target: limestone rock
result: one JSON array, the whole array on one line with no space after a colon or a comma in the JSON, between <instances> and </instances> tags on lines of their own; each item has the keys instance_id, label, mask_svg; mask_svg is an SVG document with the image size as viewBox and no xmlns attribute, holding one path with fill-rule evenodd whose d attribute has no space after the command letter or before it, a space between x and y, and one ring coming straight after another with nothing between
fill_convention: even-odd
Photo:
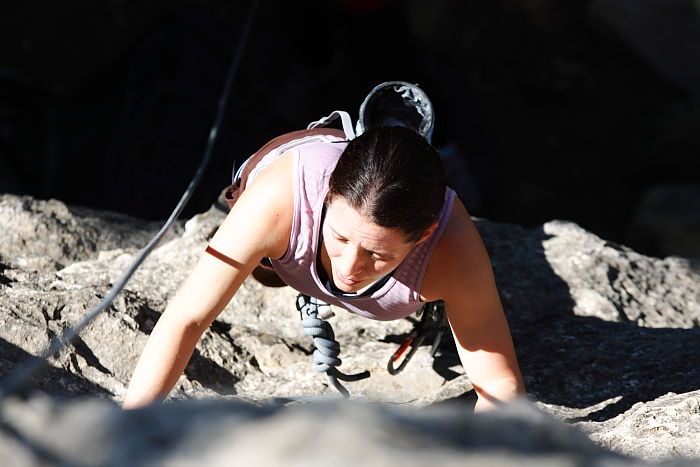
<instances>
[{"instance_id":1,"label":"limestone rock","mask_svg":"<svg viewBox=\"0 0 700 467\"><path fill-rule=\"evenodd\" d=\"M98 236L92 236L94 218L85 220L57 201L36 201L23 197L24 209L15 208L13 217L28 219L20 223L8 223L5 237L21 238L26 233L35 244L15 260L10 249L4 256L2 274L4 287L0 288L0 345L4 350L0 365L6 371L28 353L37 354L57 335L101 299L129 264L136 253L129 238L119 249L113 243L100 250ZM234 394L253 399L334 393L325 376L314 374L311 362L312 342L302 334L298 314L294 306L296 293L289 289L265 289L252 280L246 282L226 309L202 337L184 374L172 395L176 398ZM224 217L219 211L213 209L188 221L181 235L163 243L142 266L110 309L86 329L75 344L51 362L66 375L43 380L40 386L56 394L88 394L121 399L148 335L172 295L191 268ZM398 340L412 328L408 320L388 323L372 322L342 311L334 321L336 334L343 348L343 371L351 373L369 370L377 376L354 384L351 389L356 395L369 395L397 402L416 401L440 392L448 380L439 373L429 370L433 365L427 349L421 348L407 370L398 377L389 377L385 369L386 362L398 345ZM44 272L24 266L29 260L38 265L43 261L68 262L69 254L56 254L64 249L64 239L80 238L83 227L91 249L78 259L63 268L48 267ZM153 232L134 220L105 216L100 230L111 233L131 224L137 239ZM53 227L55 234L45 238L43 248L26 225L50 225L57 212L63 217ZM452 380L464 373L454 357L442 373ZM7 204L18 207L20 199L7 196ZM88 382L88 388L76 389L76 380Z\"/></svg>"},{"instance_id":2,"label":"limestone rock","mask_svg":"<svg viewBox=\"0 0 700 467\"><path fill-rule=\"evenodd\" d=\"M37 269L45 269L52 266L60 267L78 260L87 259L100 251L115 248L141 248L157 230L159 225L141 221L113 212L97 212L87 208L69 207L57 200L37 201L27 196L0 195L0 258L11 258L22 266Z\"/></svg>"},{"instance_id":3,"label":"limestone rock","mask_svg":"<svg viewBox=\"0 0 700 467\"><path fill-rule=\"evenodd\" d=\"M598 425L585 422L577 424L584 432L590 430L590 437L599 444L625 454L641 456L647 459L658 460L680 456L697 456L697 448L700 443L700 390L680 395L670 393L648 403L637 403L625 413Z\"/></svg>"},{"instance_id":4,"label":"limestone rock","mask_svg":"<svg viewBox=\"0 0 700 467\"><path fill-rule=\"evenodd\" d=\"M577 430L562 425L523 402L506 406L492 413L475 416L462 405L450 404L415 411L405 407L347 401L287 407L265 406L259 407L235 401L186 401L125 412L104 401L90 400L61 403L36 396L28 401L6 400L0 407L5 418L0 437L0 452L5 454L3 460L11 465L32 466L45 464L96 466L164 465L192 466L259 465L321 466L390 465L422 466L427 465L465 466L546 466L579 465L611 467L651 465L618 455L596 446ZM660 465L692 465L688 461Z\"/></svg>"},{"instance_id":5,"label":"limestone rock","mask_svg":"<svg viewBox=\"0 0 700 467\"><path fill-rule=\"evenodd\" d=\"M516 226L476 220L488 250L530 398L543 410L561 421L581 427L597 443L623 453L657 460L679 454L700 457L695 404L700 376L697 353L700 338L700 266L697 261L674 257L662 259L646 257L625 247L607 242L571 223L555 221L529 231ZM0 378L5 376L31 354L38 354L48 342L103 297L156 227L124 216L83 212L56 201L42 201L5 195L0 200ZM199 342L188 367L171 394L171 400L194 398L241 399L264 405L274 398L299 397L303 400L336 395L324 376L313 372L310 357L312 342L301 333L292 289L265 289L253 281L247 281ZM51 360L51 369L34 383L52 395L91 396L121 402L133 368L156 320L224 218L222 213L214 209L190 219L155 250L110 308L82 332L76 342ZM446 339L435 360L429 356L428 346L421 347L404 372L394 377L386 372L386 362L412 327L410 320L375 322L338 310L331 322L341 345L342 371L352 373L370 369L371 378L346 385L354 397L369 401L421 407L468 400L473 396L450 339ZM666 437L659 437L653 450L634 442L640 437L651 437L653 430L644 428L661 409ZM148 416L165 426L177 426L173 409L149 409ZM559 461L541 458L542 463L573 462L578 454L564 450ZM17 464L34 465L32 454L17 450ZM0 452L15 452L16 438L0 444ZM626 465L624 458L612 456L600 465ZM69 408L51 400L49 413L57 414ZM116 412L97 407L96 412L111 420ZM185 443L182 433L170 447ZM246 409L233 417L253 417ZM41 416L44 424L52 424L50 415ZM143 430L160 430L148 422Z\"/></svg>"}]
</instances>

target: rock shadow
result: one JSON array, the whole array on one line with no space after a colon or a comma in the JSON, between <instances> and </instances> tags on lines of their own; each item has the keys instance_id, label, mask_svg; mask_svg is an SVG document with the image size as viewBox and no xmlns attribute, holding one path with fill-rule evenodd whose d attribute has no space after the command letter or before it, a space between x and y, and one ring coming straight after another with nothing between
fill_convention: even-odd
<instances>
[{"instance_id":1,"label":"rock shadow","mask_svg":"<svg viewBox=\"0 0 700 467\"><path fill-rule=\"evenodd\" d=\"M597 318L570 316L550 319L534 328L522 330L517 344L519 357L529 394L542 402L576 408L586 408L603 403L596 411L575 420L603 421L621 414L638 402L650 401L670 392L684 393L700 389L700 367L697 363L697 349L700 342L700 329L642 328L629 323L608 322Z\"/></svg>"},{"instance_id":2,"label":"rock shadow","mask_svg":"<svg viewBox=\"0 0 700 467\"><path fill-rule=\"evenodd\" d=\"M211 359L202 355L196 347L183 373L188 378L199 383L203 386L222 395L236 395L234 386L240 379ZM134 318L140 331L149 336L160 317L161 313L151 308L144 303L139 308ZM241 352L234 344L229 335L231 325L215 319L209 327L212 331L222 336L232 347L234 351Z\"/></svg>"},{"instance_id":3,"label":"rock shadow","mask_svg":"<svg viewBox=\"0 0 700 467\"><path fill-rule=\"evenodd\" d=\"M50 395L62 398L68 398L88 396L111 400L114 395L109 390L67 370L48 366L44 371L29 380L24 391L39 390ZM0 337L0 386L5 384L5 377L30 359L35 357L19 347L5 340Z\"/></svg>"},{"instance_id":4,"label":"rock shadow","mask_svg":"<svg viewBox=\"0 0 700 467\"><path fill-rule=\"evenodd\" d=\"M240 380L235 375L212 360L203 356L196 348L184 372L185 375L190 379L197 382L221 395L236 395L235 384Z\"/></svg>"},{"instance_id":5,"label":"rock shadow","mask_svg":"<svg viewBox=\"0 0 700 467\"><path fill-rule=\"evenodd\" d=\"M574 302L567 283L554 272L546 258L543 243L551 237L540 227L528 232L528 248L519 255L512 248L504 258L502 252L494 252L500 259L498 266L494 265L499 290L510 325L521 368L529 394L541 402L583 409L600 404L599 408L580 420L603 421L621 414L636 403L653 400L669 392L684 393L700 388L700 368L692 356L700 341L700 329L654 328L640 327L630 322L613 322L594 317L574 316Z\"/></svg>"},{"instance_id":6,"label":"rock shadow","mask_svg":"<svg viewBox=\"0 0 700 467\"><path fill-rule=\"evenodd\" d=\"M700 329L654 328L639 327L631 322L610 322L598 318L576 316L573 312L575 304L567 283L554 272L546 258L543 243L551 237L541 227L513 235L514 226L480 223L479 229L490 256L502 303L508 319L516 351L529 396L544 403L586 410L599 404L589 415L569 421L603 421L621 414L638 402L651 401L669 392L682 393L700 389L700 367L697 363L697 351L700 340ZM446 332L432 368L448 380L457 375L448 368L459 361L451 334ZM407 335L390 335L385 341L401 343ZM428 338L423 345L429 345L433 342ZM465 394L456 399L469 398Z\"/></svg>"},{"instance_id":7,"label":"rock shadow","mask_svg":"<svg viewBox=\"0 0 700 467\"><path fill-rule=\"evenodd\" d=\"M8 266L4 264L0 261L0 286L8 285L9 284L13 282L13 280L8 277L4 275L5 270L7 270Z\"/></svg>"},{"instance_id":8,"label":"rock shadow","mask_svg":"<svg viewBox=\"0 0 700 467\"><path fill-rule=\"evenodd\" d=\"M700 257L695 257L690 259L689 260L689 266L692 271L696 274L700 275Z\"/></svg>"},{"instance_id":9,"label":"rock shadow","mask_svg":"<svg viewBox=\"0 0 700 467\"><path fill-rule=\"evenodd\" d=\"M460 365L460 361L458 356L453 337L446 327L439 337L436 329L431 327L425 334L425 338L420 344L420 346L428 346L432 352L434 345L437 349L433 361L432 369L446 381L451 381L462 374L451 369L456 365ZM379 342L396 344L395 352L410 339L410 333L408 334L388 334ZM415 346L417 340L413 340L397 360L393 366L398 369L407 358L406 368L411 365L410 358L411 349ZM413 327L417 326L420 320L410 316L405 319L412 323ZM393 357L392 354L387 354L387 360Z\"/></svg>"}]
</instances>

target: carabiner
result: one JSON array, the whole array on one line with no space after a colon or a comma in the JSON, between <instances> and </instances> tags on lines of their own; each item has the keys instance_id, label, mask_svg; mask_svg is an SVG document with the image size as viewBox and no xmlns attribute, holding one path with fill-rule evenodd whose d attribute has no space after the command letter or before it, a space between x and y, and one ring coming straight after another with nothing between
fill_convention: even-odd
<instances>
[{"instance_id":1,"label":"carabiner","mask_svg":"<svg viewBox=\"0 0 700 467\"><path fill-rule=\"evenodd\" d=\"M425 339L425 335L418 335L418 332L415 330L411 332L407 338L390 358L387 365L387 370L391 375L395 375L403 371L406 366ZM404 354L410 346L410 350L398 366L394 366L395 362Z\"/></svg>"},{"instance_id":2,"label":"carabiner","mask_svg":"<svg viewBox=\"0 0 700 467\"><path fill-rule=\"evenodd\" d=\"M387 367L388 372L392 375L396 375L403 370L423 342L432 331L436 332L430 351L430 355L434 358L443 335L447 322L444 310L444 304L440 301L426 303L418 312L418 316L422 318L415 324L413 329L405 340L390 358ZM395 367L395 362L404 354L410 346L410 350L399 365Z\"/></svg>"}]
</instances>

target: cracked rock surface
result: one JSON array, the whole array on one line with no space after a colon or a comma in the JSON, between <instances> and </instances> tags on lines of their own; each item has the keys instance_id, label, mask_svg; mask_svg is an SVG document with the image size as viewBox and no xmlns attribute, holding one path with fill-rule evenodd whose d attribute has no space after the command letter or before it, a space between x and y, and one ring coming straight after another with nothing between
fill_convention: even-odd
<instances>
[{"instance_id":1,"label":"cracked rock surface","mask_svg":"<svg viewBox=\"0 0 700 467\"><path fill-rule=\"evenodd\" d=\"M444 416L464 429L479 431L491 423L537 430L539 426L561 427L562 440L553 436L540 465L557 465L560 454L567 464L633 465L680 456L700 457L700 417L698 410L700 383L700 264L681 258L654 259L598 238L572 223L553 221L529 231L513 225L476 220L492 262L531 403L517 417L512 411L481 421L469 417L470 385L448 338L434 360L427 345L421 347L404 372L392 377L386 371L387 360L413 326L410 320L377 323L337 309L330 321L341 345L342 372L371 371L370 379L345 384L353 396L373 403L356 410L399 433L401 429L386 421L398 417L384 404L412 406L411 421L434 431ZM64 430L74 422L88 452L99 437L109 448L130 449L135 458L143 454L130 440L112 438L147 420L154 440L169 436L167 417L187 417L201 424L209 412L219 410L221 426L235 425L239 419L247 423L226 433L247 439L266 425L309 431L316 417L329 417L334 425L359 423L341 406L269 408L270 398L334 396L325 376L313 372L310 356L313 342L302 334L291 288L267 289L249 279L201 339L188 366L171 395L171 400L216 398L219 402L179 402L123 415L113 404L123 398L133 368L157 319L223 219L223 213L213 209L178 225L149 258L110 307L82 332L79 339L50 361L51 368L33 383L50 396L90 396L98 398L83 402L41 397L3 402L0 458L10 452L17 465L40 465L61 450L52 446L47 454L27 448L21 436L38 435L31 426L48 426ZM29 356L39 354L52 339L103 298L139 250L161 226L118 215L65 206L61 203L0 194L0 378L6 375ZM429 448L444 451L446 462L462 462L483 455L438 442ZM507 443L517 443L517 429L514 440L490 439L491 447L501 443L507 458L525 455ZM591 452L584 457L570 445L577 435ZM223 453L227 443L211 442L207 448ZM202 441L184 428L192 447ZM127 461L109 457L110 466ZM613 454L608 450L639 458L635 460ZM92 415L75 422L88 409ZM352 440L368 443L355 433ZM588 442L580 430L601 447ZM102 450L93 458L105 460ZM162 452L158 462L169 463Z\"/></svg>"}]
</instances>

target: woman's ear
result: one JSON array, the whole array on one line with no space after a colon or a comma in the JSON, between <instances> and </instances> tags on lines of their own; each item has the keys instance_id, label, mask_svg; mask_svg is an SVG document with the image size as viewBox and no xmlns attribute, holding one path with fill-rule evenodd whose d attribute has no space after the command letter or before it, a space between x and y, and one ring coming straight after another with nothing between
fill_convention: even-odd
<instances>
[{"instance_id":1,"label":"woman's ear","mask_svg":"<svg viewBox=\"0 0 700 467\"><path fill-rule=\"evenodd\" d=\"M436 221L429 226L421 236L419 240L415 243L417 244L421 243L426 240L432 235L436 228L437 228L438 224Z\"/></svg>"}]
</instances>

